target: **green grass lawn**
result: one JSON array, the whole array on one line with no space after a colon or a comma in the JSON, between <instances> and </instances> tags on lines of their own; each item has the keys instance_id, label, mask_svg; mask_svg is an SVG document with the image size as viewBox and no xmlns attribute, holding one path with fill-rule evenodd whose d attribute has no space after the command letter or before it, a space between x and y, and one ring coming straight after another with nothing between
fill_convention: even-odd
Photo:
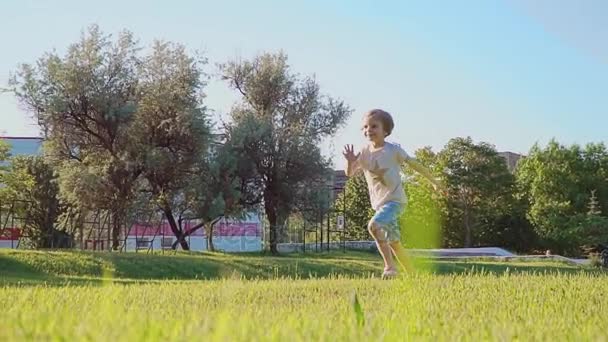
<instances>
[{"instance_id":1,"label":"green grass lawn","mask_svg":"<svg viewBox=\"0 0 608 342\"><path fill-rule=\"evenodd\" d=\"M2 250L0 256L0 340L169 340L332 340L489 340L608 340L605 319L608 315L608 278L604 272L551 262L492 262L481 260L466 262L442 262L435 264L431 273L423 272L388 281L380 281L381 260L377 255L359 252L294 255L271 257L257 254L235 255L208 253L182 253L161 255ZM353 293L357 294L360 310L353 303Z\"/></svg>"},{"instance_id":2,"label":"green grass lawn","mask_svg":"<svg viewBox=\"0 0 608 342\"><path fill-rule=\"evenodd\" d=\"M380 276L382 265L381 259L378 254L363 252L296 253L275 257L262 255L258 253L241 254L168 252L163 254L86 252L70 251L28 251L8 250L0 250L0 284L55 284L60 285L68 283L101 282L104 277L123 282L162 280L205 280L231 278L248 279L305 278L319 278L331 276L364 277ZM501 274L506 272L513 273L595 273L599 271L567 264L548 261L535 261L501 262L479 259L467 261L443 261L432 263L420 262L435 274L480 273L488 273Z\"/></svg>"}]
</instances>

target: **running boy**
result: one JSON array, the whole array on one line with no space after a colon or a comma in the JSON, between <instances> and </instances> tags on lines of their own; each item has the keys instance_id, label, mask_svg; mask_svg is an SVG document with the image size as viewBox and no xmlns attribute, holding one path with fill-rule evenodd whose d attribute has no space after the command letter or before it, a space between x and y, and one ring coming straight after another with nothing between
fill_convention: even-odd
<instances>
[{"instance_id":1,"label":"running boy","mask_svg":"<svg viewBox=\"0 0 608 342\"><path fill-rule=\"evenodd\" d=\"M350 177L356 175L359 171L363 171L367 182L372 207L376 212L368 224L368 230L374 239L384 262L383 278L390 278L397 275L397 268L393 257L393 253L401 265L407 270L411 269L404 249L400 242L401 237L398 219L407 202L401 178L401 164L405 162L408 166L428 179L433 185L436 191L441 188L441 184L433 178L428 170L405 152L399 145L384 141L394 130L394 122L390 114L380 109L373 109L364 115L363 132L369 143L356 155L352 145L346 145L343 154L347 161L346 175Z\"/></svg>"}]
</instances>

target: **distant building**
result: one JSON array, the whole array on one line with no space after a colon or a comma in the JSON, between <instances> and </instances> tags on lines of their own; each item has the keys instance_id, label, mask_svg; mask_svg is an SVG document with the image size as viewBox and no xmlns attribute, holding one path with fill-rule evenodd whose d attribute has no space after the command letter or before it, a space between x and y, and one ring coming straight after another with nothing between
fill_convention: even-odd
<instances>
[{"instance_id":1,"label":"distant building","mask_svg":"<svg viewBox=\"0 0 608 342\"><path fill-rule=\"evenodd\" d=\"M518 161L524 157L524 156L521 155L516 153L506 151L504 152L498 152L498 155L504 158L506 162L508 170L512 173L515 171Z\"/></svg>"}]
</instances>

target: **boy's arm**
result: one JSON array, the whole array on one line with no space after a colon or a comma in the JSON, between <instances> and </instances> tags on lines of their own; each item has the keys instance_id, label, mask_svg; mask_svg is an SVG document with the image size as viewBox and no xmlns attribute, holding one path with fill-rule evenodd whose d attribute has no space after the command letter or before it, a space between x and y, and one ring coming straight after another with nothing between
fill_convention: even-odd
<instances>
[{"instance_id":1,"label":"boy's arm","mask_svg":"<svg viewBox=\"0 0 608 342\"><path fill-rule=\"evenodd\" d=\"M412 157L399 146L398 145L397 152L397 158L400 163L404 162L415 171L420 174L431 182L434 186L436 190L440 190L445 192L443 185L434 177L430 171L414 158Z\"/></svg>"},{"instance_id":2,"label":"boy's arm","mask_svg":"<svg viewBox=\"0 0 608 342\"><path fill-rule=\"evenodd\" d=\"M419 162L415 159L410 157L405 160L405 163L415 171L417 172L426 178L433 183L438 183L432 175L429 169L425 167Z\"/></svg>"},{"instance_id":3,"label":"boy's arm","mask_svg":"<svg viewBox=\"0 0 608 342\"><path fill-rule=\"evenodd\" d=\"M424 166L419 162L415 159L410 157L405 160L406 164L410 167L415 171L420 174L431 182L434 186L436 191L440 191L445 192L445 188L441 182L433 176L429 169Z\"/></svg>"},{"instance_id":4,"label":"boy's arm","mask_svg":"<svg viewBox=\"0 0 608 342\"><path fill-rule=\"evenodd\" d=\"M358 160L353 161L347 160L347 166L345 172L347 177L351 177L354 176L357 170L357 166Z\"/></svg>"}]
</instances>

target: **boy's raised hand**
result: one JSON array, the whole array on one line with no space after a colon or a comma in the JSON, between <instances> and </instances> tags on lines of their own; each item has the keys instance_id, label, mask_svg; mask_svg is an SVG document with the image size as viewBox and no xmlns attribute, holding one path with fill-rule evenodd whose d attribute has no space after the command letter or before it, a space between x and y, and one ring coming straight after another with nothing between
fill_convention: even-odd
<instances>
[{"instance_id":1,"label":"boy's raised hand","mask_svg":"<svg viewBox=\"0 0 608 342\"><path fill-rule=\"evenodd\" d=\"M360 154L360 153L355 154L353 145L345 145L343 153L343 155L348 162L354 162L359 158Z\"/></svg>"}]
</instances>

